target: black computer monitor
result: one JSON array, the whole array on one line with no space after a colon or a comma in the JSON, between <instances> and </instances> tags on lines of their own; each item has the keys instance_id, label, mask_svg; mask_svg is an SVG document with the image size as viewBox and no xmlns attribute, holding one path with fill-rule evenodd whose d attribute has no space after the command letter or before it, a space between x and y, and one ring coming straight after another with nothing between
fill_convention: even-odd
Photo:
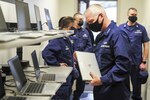
<instances>
[{"instance_id":1,"label":"black computer monitor","mask_svg":"<svg viewBox=\"0 0 150 100\"><path fill-rule=\"evenodd\" d=\"M41 20L40 11L38 6L34 5L35 15L37 24L37 28L38 30L42 30L42 25Z\"/></svg>"},{"instance_id":2,"label":"black computer monitor","mask_svg":"<svg viewBox=\"0 0 150 100\"><path fill-rule=\"evenodd\" d=\"M0 32L4 32L8 31L5 21L5 19L0 5Z\"/></svg>"},{"instance_id":3,"label":"black computer monitor","mask_svg":"<svg viewBox=\"0 0 150 100\"><path fill-rule=\"evenodd\" d=\"M18 30L20 31L31 30L30 18L29 13L29 8L27 3L20 1L16 1L16 10L17 16Z\"/></svg>"},{"instance_id":4,"label":"black computer monitor","mask_svg":"<svg viewBox=\"0 0 150 100\"><path fill-rule=\"evenodd\" d=\"M53 28L50 15L49 12L49 10L45 8L44 9L46 18L47 22L47 23L49 30L52 30Z\"/></svg>"}]
</instances>

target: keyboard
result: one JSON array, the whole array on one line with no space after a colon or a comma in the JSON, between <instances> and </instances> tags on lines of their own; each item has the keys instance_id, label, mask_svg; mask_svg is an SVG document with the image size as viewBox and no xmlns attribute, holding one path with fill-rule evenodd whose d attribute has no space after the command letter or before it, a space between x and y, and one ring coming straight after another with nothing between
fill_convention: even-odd
<instances>
[{"instance_id":1,"label":"keyboard","mask_svg":"<svg viewBox=\"0 0 150 100\"><path fill-rule=\"evenodd\" d=\"M43 74L42 79L40 80L45 81L55 81L55 74Z\"/></svg>"},{"instance_id":2,"label":"keyboard","mask_svg":"<svg viewBox=\"0 0 150 100\"><path fill-rule=\"evenodd\" d=\"M26 93L42 93L43 88L45 84L43 83L30 83L28 87L25 92Z\"/></svg>"},{"instance_id":3,"label":"keyboard","mask_svg":"<svg viewBox=\"0 0 150 100\"><path fill-rule=\"evenodd\" d=\"M10 96L5 100L26 100L26 97L18 97Z\"/></svg>"}]
</instances>

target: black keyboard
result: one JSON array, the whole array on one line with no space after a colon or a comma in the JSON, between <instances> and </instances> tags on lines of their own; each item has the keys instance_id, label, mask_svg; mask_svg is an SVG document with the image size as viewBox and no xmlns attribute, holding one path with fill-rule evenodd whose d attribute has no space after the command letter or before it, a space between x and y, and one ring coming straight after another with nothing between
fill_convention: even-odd
<instances>
[{"instance_id":1,"label":"black keyboard","mask_svg":"<svg viewBox=\"0 0 150 100\"><path fill-rule=\"evenodd\" d=\"M26 100L26 97L18 97L10 96L5 100Z\"/></svg>"},{"instance_id":2,"label":"black keyboard","mask_svg":"<svg viewBox=\"0 0 150 100\"><path fill-rule=\"evenodd\" d=\"M28 87L25 92L26 93L41 93L45 84L43 83L30 83Z\"/></svg>"},{"instance_id":3,"label":"black keyboard","mask_svg":"<svg viewBox=\"0 0 150 100\"><path fill-rule=\"evenodd\" d=\"M42 79L42 81L55 81L55 74L43 74Z\"/></svg>"}]
</instances>

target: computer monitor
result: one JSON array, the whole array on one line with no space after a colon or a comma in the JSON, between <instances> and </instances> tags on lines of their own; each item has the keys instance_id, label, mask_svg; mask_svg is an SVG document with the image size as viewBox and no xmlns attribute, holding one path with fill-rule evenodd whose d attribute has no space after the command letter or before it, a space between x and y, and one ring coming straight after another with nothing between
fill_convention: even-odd
<instances>
[{"instance_id":1,"label":"computer monitor","mask_svg":"<svg viewBox=\"0 0 150 100\"><path fill-rule=\"evenodd\" d=\"M44 9L46 18L47 22L47 23L49 30L52 30L53 28L50 15L49 12L49 10L45 8Z\"/></svg>"},{"instance_id":2,"label":"computer monitor","mask_svg":"<svg viewBox=\"0 0 150 100\"><path fill-rule=\"evenodd\" d=\"M34 5L35 15L37 23L37 28L38 30L42 30L42 24L41 20L40 11L38 6Z\"/></svg>"},{"instance_id":3,"label":"computer monitor","mask_svg":"<svg viewBox=\"0 0 150 100\"><path fill-rule=\"evenodd\" d=\"M0 6L0 32L3 32L8 31L5 21L5 19L1 8L1 4Z\"/></svg>"},{"instance_id":4,"label":"computer monitor","mask_svg":"<svg viewBox=\"0 0 150 100\"><path fill-rule=\"evenodd\" d=\"M29 13L29 8L27 3L20 1L16 1L16 10L17 16L18 30L20 31L31 30L30 18Z\"/></svg>"}]
</instances>

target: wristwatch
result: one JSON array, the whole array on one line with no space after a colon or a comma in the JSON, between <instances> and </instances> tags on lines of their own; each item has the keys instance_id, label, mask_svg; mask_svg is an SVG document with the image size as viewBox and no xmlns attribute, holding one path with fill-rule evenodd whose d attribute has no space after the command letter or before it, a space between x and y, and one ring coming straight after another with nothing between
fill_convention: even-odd
<instances>
[{"instance_id":1,"label":"wristwatch","mask_svg":"<svg viewBox=\"0 0 150 100\"><path fill-rule=\"evenodd\" d=\"M142 61L143 65L144 64L148 63L146 61Z\"/></svg>"}]
</instances>

